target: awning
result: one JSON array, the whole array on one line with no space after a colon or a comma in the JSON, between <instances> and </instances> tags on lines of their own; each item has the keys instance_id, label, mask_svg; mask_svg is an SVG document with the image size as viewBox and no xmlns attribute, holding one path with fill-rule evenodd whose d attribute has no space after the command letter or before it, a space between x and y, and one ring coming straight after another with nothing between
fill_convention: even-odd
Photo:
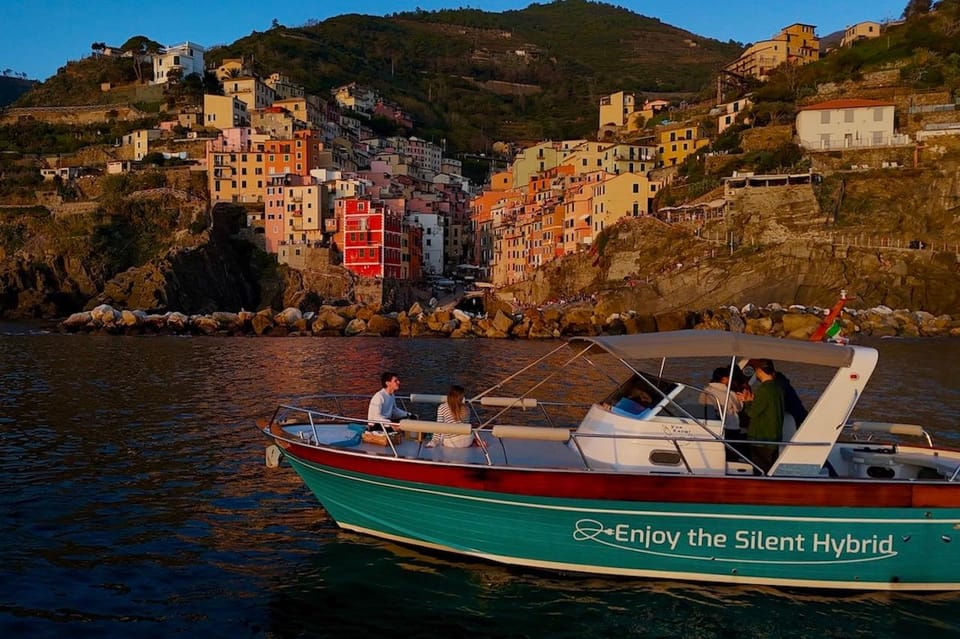
<instances>
[{"instance_id":1,"label":"awning","mask_svg":"<svg viewBox=\"0 0 960 639\"><path fill-rule=\"evenodd\" d=\"M713 330L683 330L630 335L588 337L577 337L570 340L575 348L581 342L591 342L620 358L626 360L674 358L724 357L759 358L827 366L837 368L850 365L856 347Z\"/></svg>"}]
</instances>

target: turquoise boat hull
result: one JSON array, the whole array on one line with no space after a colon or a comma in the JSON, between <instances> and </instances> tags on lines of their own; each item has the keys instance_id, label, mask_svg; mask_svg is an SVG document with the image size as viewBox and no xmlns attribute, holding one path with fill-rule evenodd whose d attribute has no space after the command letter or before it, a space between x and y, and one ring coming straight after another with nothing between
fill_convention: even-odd
<instances>
[{"instance_id":1,"label":"turquoise boat hull","mask_svg":"<svg viewBox=\"0 0 960 639\"><path fill-rule=\"evenodd\" d=\"M638 495L638 501L569 498L468 489L426 481L410 481L334 467L289 455L285 457L340 527L411 544L517 565L566 571L654 578L864 590L954 590L960 587L960 508L897 508L790 506L660 502Z\"/></svg>"}]
</instances>

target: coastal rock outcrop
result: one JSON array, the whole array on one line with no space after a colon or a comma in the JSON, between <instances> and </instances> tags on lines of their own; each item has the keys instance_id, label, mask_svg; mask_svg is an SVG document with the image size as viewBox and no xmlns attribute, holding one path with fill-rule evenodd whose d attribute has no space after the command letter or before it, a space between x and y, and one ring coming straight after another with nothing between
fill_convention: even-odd
<instances>
[{"instance_id":1,"label":"coastal rock outcrop","mask_svg":"<svg viewBox=\"0 0 960 639\"><path fill-rule=\"evenodd\" d=\"M461 338L482 337L498 339L553 339L571 336L629 334L687 329L712 329L806 340L820 326L827 311L818 307L792 306L786 309L775 303L762 307L748 305L741 309L727 306L698 312L666 313L655 316L627 312L600 317L591 306L581 302L567 307L528 308L520 312L497 311L493 318L488 315L475 316L458 310L436 309L415 314L378 312L379 306L324 306L316 313L301 313L299 309L289 308L277 313L267 310L256 313L216 312L212 314L187 316L181 313L147 314L141 311L118 310L103 304L90 311L74 313L58 324L59 331L71 333L99 333L132 335L150 333L213 335L286 335L411 337L426 336ZM960 317L878 307L866 309L845 309L838 319L844 336L853 339L860 337L911 336L919 337L960 336Z\"/></svg>"}]
</instances>

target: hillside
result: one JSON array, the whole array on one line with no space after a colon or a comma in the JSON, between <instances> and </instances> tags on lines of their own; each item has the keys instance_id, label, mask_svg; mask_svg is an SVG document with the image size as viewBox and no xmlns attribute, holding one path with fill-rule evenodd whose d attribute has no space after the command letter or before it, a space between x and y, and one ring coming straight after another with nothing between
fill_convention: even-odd
<instances>
[{"instance_id":1,"label":"hillside","mask_svg":"<svg viewBox=\"0 0 960 639\"><path fill-rule=\"evenodd\" d=\"M36 81L27 79L7 76L0 76L0 108L15 102L21 96L26 93L38 83Z\"/></svg>"},{"instance_id":2,"label":"hillside","mask_svg":"<svg viewBox=\"0 0 960 639\"><path fill-rule=\"evenodd\" d=\"M445 140L456 150L483 151L495 140L515 141L582 137L595 131L598 97L615 91L696 93L708 85L716 69L737 56L741 47L704 38L612 5L571 0L500 13L469 10L405 13L383 18L355 15L342 16L301 28L277 27L264 33L257 33L210 53L212 61L244 56L255 61L255 70L265 73L280 69L318 95L326 95L330 88L352 81L370 85L414 114L419 136Z\"/></svg>"},{"instance_id":3,"label":"hillside","mask_svg":"<svg viewBox=\"0 0 960 639\"><path fill-rule=\"evenodd\" d=\"M300 27L276 26L265 32L255 32L229 45L212 49L206 56L208 63L219 64L223 59L245 57L259 74L282 72L314 94L328 98L330 89L354 81L372 87L414 115L417 136L446 142L453 151L488 151L493 142L587 137L596 130L598 97L620 90L690 96L709 86L715 71L740 53L740 45L704 38L613 5L576 0L569 0L498 13L468 9L405 13L384 17L345 15ZM101 82L130 82L134 71L127 60L90 57L68 65L19 101L18 106L94 104L112 100L114 94L100 91Z\"/></svg>"}]
</instances>

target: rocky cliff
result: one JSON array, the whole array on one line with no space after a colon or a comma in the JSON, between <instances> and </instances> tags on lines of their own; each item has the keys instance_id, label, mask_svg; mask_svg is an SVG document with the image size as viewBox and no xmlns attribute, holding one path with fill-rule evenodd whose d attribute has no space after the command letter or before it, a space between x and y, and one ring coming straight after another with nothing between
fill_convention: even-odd
<instances>
[{"instance_id":1,"label":"rocky cliff","mask_svg":"<svg viewBox=\"0 0 960 639\"><path fill-rule=\"evenodd\" d=\"M846 195L832 213L824 213L819 201L831 199L835 184L813 184L742 189L731 196L725 217L669 224L652 218L627 219L606 230L591 251L569 256L540 270L533 279L504 289L520 303L539 305L555 300L573 299L587 294L597 299L599 315L631 311L647 314L714 308L731 305L775 303L830 306L843 288L856 295L865 307L881 306L927 311L934 314L955 313L960 306L960 237L954 229L954 212L944 204L957 200L956 170L939 167L922 175L915 173L846 176Z\"/></svg>"}]
</instances>

